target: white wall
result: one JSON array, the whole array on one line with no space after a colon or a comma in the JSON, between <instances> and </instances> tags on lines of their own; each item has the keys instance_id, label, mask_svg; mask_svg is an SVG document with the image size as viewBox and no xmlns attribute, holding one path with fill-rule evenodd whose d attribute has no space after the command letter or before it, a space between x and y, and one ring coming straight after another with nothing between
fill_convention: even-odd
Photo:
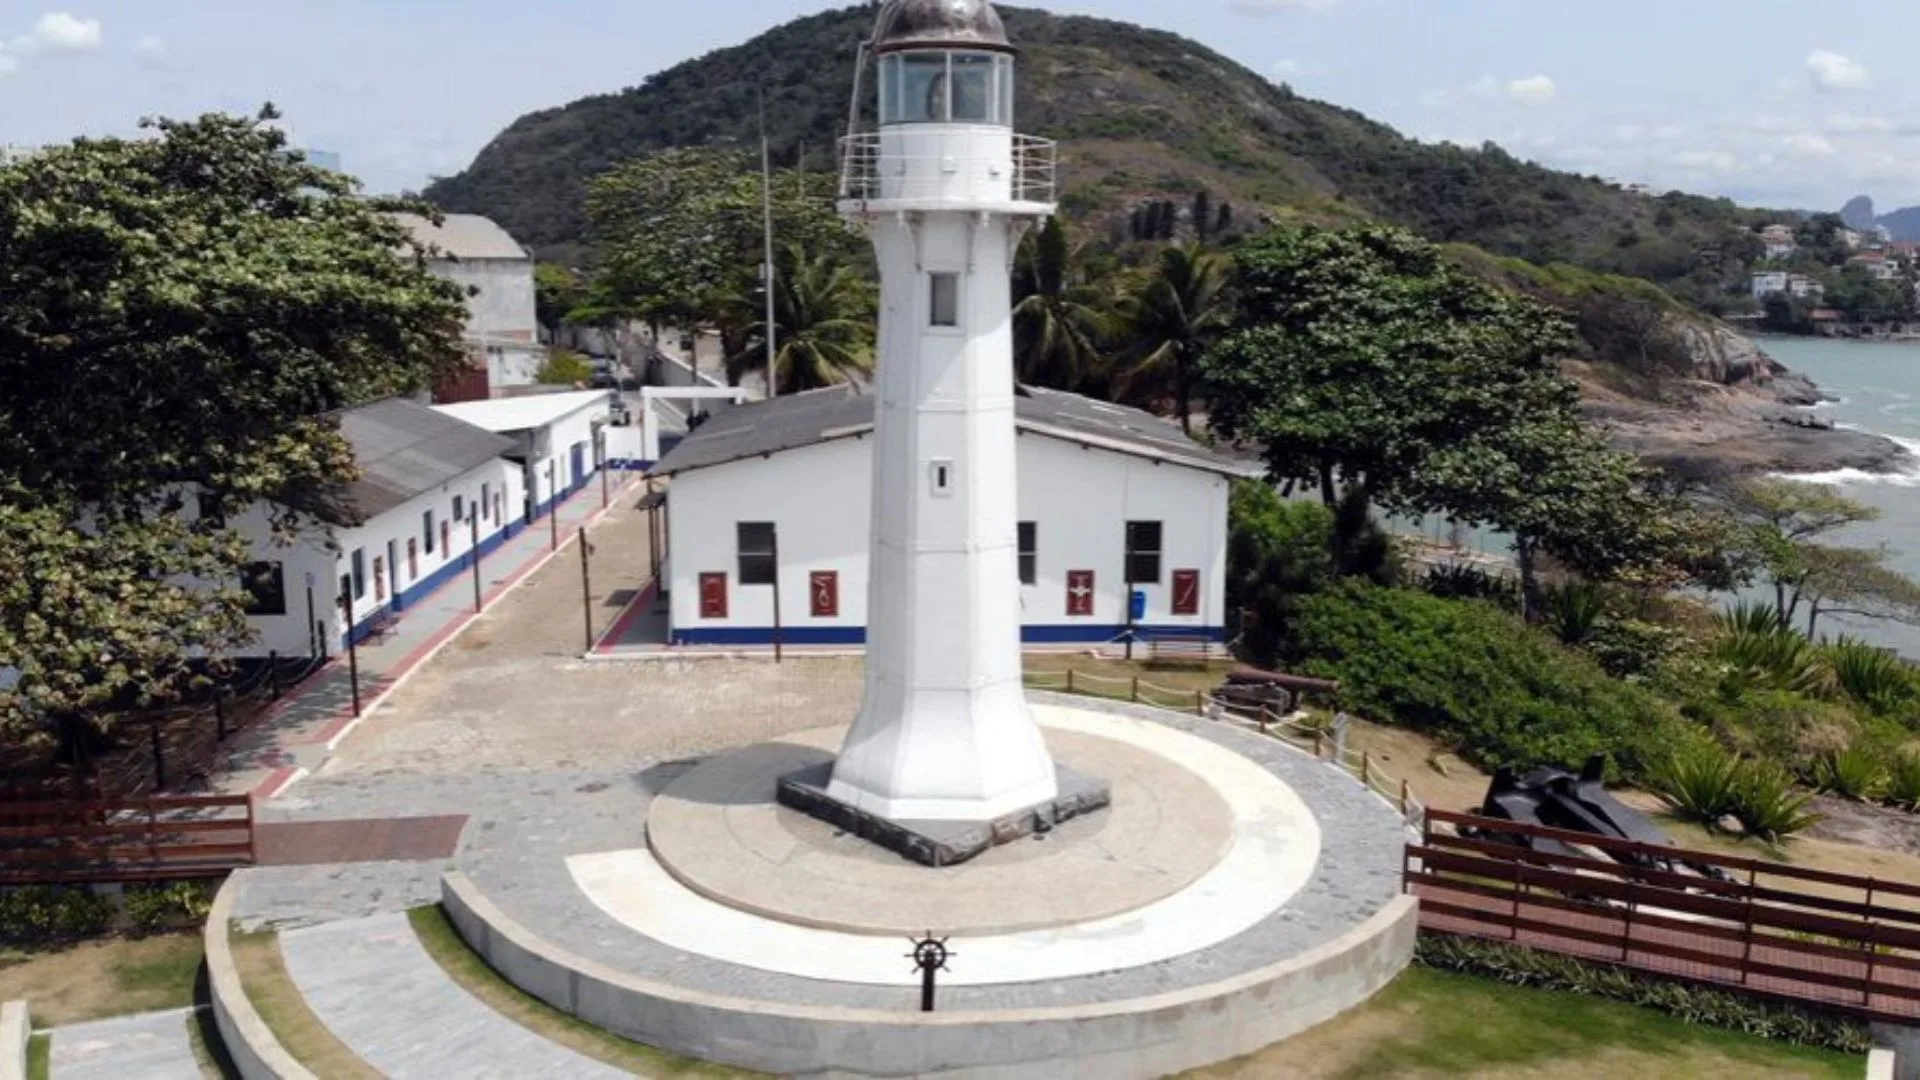
<instances>
[{"instance_id":1,"label":"white wall","mask_svg":"<svg viewBox=\"0 0 1920 1080\"><path fill-rule=\"evenodd\" d=\"M465 331L470 336L495 337L516 337L531 343L538 343L538 332L532 262L528 260L467 259L458 261L440 260L429 263L430 270L440 276L477 292L467 297L468 315Z\"/></svg>"},{"instance_id":2,"label":"white wall","mask_svg":"<svg viewBox=\"0 0 1920 1080\"><path fill-rule=\"evenodd\" d=\"M1017 440L1019 519L1037 526L1037 584L1021 588L1023 626L1112 628L1126 623L1124 571L1125 521L1156 520L1163 522L1162 580L1137 586L1147 594L1146 626L1223 626L1228 477L1100 449L1087 449L1046 436L1024 433ZM677 632L772 626L772 588L737 584L736 525L740 521L775 521L781 550L782 624L788 628L857 628L866 622L871 437L845 439L691 472L671 480L668 508L672 626ZM810 617L809 574L815 570L839 570L840 616L834 620ZM698 578L703 571L728 574L730 616L723 620L700 620ZM1191 568L1201 571L1200 615L1170 615L1172 571ZM1066 571L1093 570L1097 594L1093 617L1067 618Z\"/></svg>"},{"instance_id":3,"label":"white wall","mask_svg":"<svg viewBox=\"0 0 1920 1080\"><path fill-rule=\"evenodd\" d=\"M543 507L552 500L556 491L565 491L596 471L593 430L596 422L605 423L609 415L609 399L602 398L588 404L542 428L526 433L531 438L532 452L529 461L530 480L537 506ZM573 466L570 449L575 443L582 444L582 458L578 472ZM550 461L554 468L550 486L547 470Z\"/></svg>"}]
</instances>

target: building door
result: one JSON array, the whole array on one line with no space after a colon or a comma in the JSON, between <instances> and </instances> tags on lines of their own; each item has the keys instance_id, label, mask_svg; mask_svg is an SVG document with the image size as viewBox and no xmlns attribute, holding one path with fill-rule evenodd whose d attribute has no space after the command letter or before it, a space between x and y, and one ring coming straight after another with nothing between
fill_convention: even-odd
<instances>
[{"instance_id":1,"label":"building door","mask_svg":"<svg viewBox=\"0 0 1920 1080\"><path fill-rule=\"evenodd\" d=\"M399 577L399 564L397 542L391 539L387 541L385 563L388 576L388 590L393 598L393 607L399 611L403 606Z\"/></svg>"},{"instance_id":2,"label":"building door","mask_svg":"<svg viewBox=\"0 0 1920 1080\"><path fill-rule=\"evenodd\" d=\"M585 476L585 443L574 443L571 448L571 469L570 478L572 482L577 483Z\"/></svg>"},{"instance_id":3,"label":"building door","mask_svg":"<svg viewBox=\"0 0 1920 1080\"><path fill-rule=\"evenodd\" d=\"M523 464L524 484L524 522L530 526L536 518L536 510L539 504L538 491L538 476L531 461Z\"/></svg>"},{"instance_id":4,"label":"building door","mask_svg":"<svg viewBox=\"0 0 1920 1080\"><path fill-rule=\"evenodd\" d=\"M440 523L440 541L441 553L444 560L450 557L450 523L444 519Z\"/></svg>"}]
</instances>

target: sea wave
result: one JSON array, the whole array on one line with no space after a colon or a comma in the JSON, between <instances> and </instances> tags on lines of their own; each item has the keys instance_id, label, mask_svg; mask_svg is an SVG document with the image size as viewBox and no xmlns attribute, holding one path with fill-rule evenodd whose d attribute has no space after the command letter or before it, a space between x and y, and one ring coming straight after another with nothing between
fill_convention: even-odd
<instances>
[{"instance_id":1,"label":"sea wave","mask_svg":"<svg viewBox=\"0 0 1920 1080\"><path fill-rule=\"evenodd\" d=\"M1906 488L1920 487L1920 439L1899 436L1879 435L1904 448L1908 456L1897 471L1880 473L1851 468L1823 472L1803 473L1772 473L1775 478L1810 483L1840 486L1870 484ZM1864 430L1849 424L1837 424L1836 427L1848 430Z\"/></svg>"}]
</instances>

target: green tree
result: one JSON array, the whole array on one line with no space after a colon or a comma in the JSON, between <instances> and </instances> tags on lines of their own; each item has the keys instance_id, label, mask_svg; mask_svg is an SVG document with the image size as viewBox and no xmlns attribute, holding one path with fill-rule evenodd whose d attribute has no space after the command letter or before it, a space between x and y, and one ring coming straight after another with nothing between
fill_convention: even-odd
<instances>
[{"instance_id":1,"label":"green tree","mask_svg":"<svg viewBox=\"0 0 1920 1080\"><path fill-rule=\"evenodd\" d=\"M1807 605L1807 636L1813 638L1822 614L1845 615L1920 624L1920 583L1886 565L1891 554L1885 546L1861 548L1802 543L1798 557L1806 571L1798 593Z\"/></svg>"},{"instance_id":2,"label":"green tree","mask_svg":"<svg viewBox=\"0 0 1920 1080\"><path fill-rule=\"evenodd\" d=\"M792 393L842 382L873 370L873 284L852 267L829 252L808 257L796 244L785 244L776 249L774 300L774 359L779 393ZM736 381L745 371L767 369L764 295L757 290L731 296L728 306L746 327L741 348L728 357L729 374Z\"/></svg>"},{"instance_id":3,"label":"green tree","mask_svg":"<svg viewBox=\"0 0 1920 1080\"><path fill-rule=\"evenodd\" d=\"M534 272L536 315L538 323L550 333L557 332L570 313L584 304L587 298L585 286L579 274L558 264L542 262L536 265Z\"/></svg>"},{"instance_id":4,"label":"green tree","mask_svg":"<svg viewBox=\"0 0 1920 1080\"><path fill-rule=\"evenodd\" d=\"M356 473L350 452L327 414L344 406L425 387L466 364L458 337L465 313L463 290L429 273L405 230L382 211L434 212L416 204L359 198L349 180L290 155L271 106L257 120L220 115L148 123L151 138L79 140L0 171L0 480L0 659L20 676L0 693L0 728L17 735L63 719L110 724L110 710L166 699L185 685L195 656L217 658L246 637L239 580L246 544L216 515L184 523L181 504L197 488L225 515L269 499L283 527L331 505Z\"/></svg>"},{"instance_id":5,"label":"green tree","mask_svg":"<svg viewBox=\"0 0 1920 1080\"><path fill-rule=\"evenodd\" d=\"M565 349L551 349L535 377L536 382L553 385L584 385L593 378L593 369L587 357L580 353Z\"/></svg>"},{"instance_id":6,"label":"green tree","mask_svg":"<svg viewBox=\"0 0 1920 1080\"><path fill-rule=\"evenodd\" d=\"M1239 311L1228 335L1204 357L1202 366L1213 429L1227 438L1261 443L1274 480L1317 482L1328 506L1338 502L1338 482L1357 488L1368 501L1385 499L1400 508L1421 509L1411 480L1434 450L1510 427L1526 417L1574 408L1578 389L1558 374L1554 359L1571 349L1571 330L1560 314L1470 278L1445 259L1436 247L1402 230L1375 226L1339 231L1310 227L1273 231L1235 251Z\"/></svg>"},{"instance_id":7,"label":"green tree","mask_svg":"<svg viewBox=\"0 0 1920 1080\"><path fill-rule=\"evenodd\" d=\"M1298 597L1318 591L1334 578L1332 555L1335 525L1333 512L1316 502L1282 501L1269 483L1243 479L1235 482L1230 495L1226 590L1228 610L1238 613L1243 646L1253 662L1271 667L1278 659L1287 641L1287 621Z\"/></svg>"},{"instance_id":8,"label":"green tree","mask_svg":"<svg viewBox=\"0 0 1920 1080\"><path fill-rule=\"evenodd\" d=\"M1818 544L1818 538L1848 526L1878 520L1879 511L1821 485L1774 479L1747 479L1727 486L1718 493L1728 513L1741 527L1740 545L1766 582L1775 590L1775 608L1784 624L1792 624L1811 587L1817 591L1822 583L1812 580L1817 568L1830 561L1829 551Z\"/></svg>"},{"instance_id":9,"label":"green tree","mask_svg":"<svg viewBox=\"0 0 1920 1080\"><path fill-rule=\"evenodd\" d=\"M1052 218L1026 239L1017 253L1013 278L1015 359L1016 377L1023 382L1078 392L1101 393L1109 376L1104 348L1113 328L1111 296L1089 279L1085 245L1072 245L1057 218Z\"/></svg>"},{"instance_id":10,"label":"green tree","mask_svg":"<svg viewBox=\"0 0 1920 1080\"><path fill-rule=\"evenodd\" d=\"M1154 397L1171 392L1183 430L1191 431L1192 402L1199 360L1232 322L1232 305L1228 290L1230 268L1226 258L1194 246L1162 248L1154 273L1121 304L1120 318L1134 356L1115 380L1115 391L1127 398Z\"/></svg>"},{"instance_id":11,"label":"green tree","mask_svg":"<svg viewBox=\"0 0 1920 1080\"><path fill-rule=\"evenodd\" d=\"M661 151L630 161L595 179L589 187L588 210L601 266L590 294L593 307L600 312L620 311L653 324L718 327L736 335L729 352L738 351L739 320L730 321L732 297L756 287L764 258L764 181L753 158L741 152L702 148ZM772 173L773 229L779 240L815 254L830 253L854 260L863 250L856 235L834 214L831 175L783 170Z\"/></svg>"}]
</instances>

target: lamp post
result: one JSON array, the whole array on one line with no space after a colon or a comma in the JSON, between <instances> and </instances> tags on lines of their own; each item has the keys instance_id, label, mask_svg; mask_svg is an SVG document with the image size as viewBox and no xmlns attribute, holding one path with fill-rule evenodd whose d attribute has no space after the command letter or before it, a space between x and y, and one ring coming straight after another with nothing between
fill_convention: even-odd
<instances>
[{"instance_id":1,"label":"lamp post","mask_svg":"<svg viewBox=\"0 0 1920 1080\"><path fill-rule=\"evenodd\" d=\"M555 464L550 458L546 465L549 502L550 532L550 549L557 551L559 543L558 524L557 518L559 501L555 478Z\"/></svg>"},{"instance_id":2,"label":"lamp post","mask_svg":"<svg viewBox=\"0 0 1920 1080\"><path fill-rule=\"evenodd\" d=\"M483 603L480 563L480 551L478 525L478 503L469 510L470 531L471 535L469 556L472 566L472 580L474 599L474 609L477 614L483 610Z\"/></svg>"},{"instance_id":3,"label":"lamp post","mask_svg":"<svg viewBox=\"0 0 1920 1080\"><path fill-rule=\"evenodd\" d=\"M359 717L361 713L361 701L357 667L357 643L353 633L351 597L349 591L343 587L339 601L343 619L343 631L347 644L352 705L352 716Z\"/></svg>"},{"instance_id":4,"label":"lamp post","mask_svg":"<svg viewBox=\"0 0 1920 1080\"><path fill-rule=\"evenodd\" d=\"M581 525L578 534L578 543L580 550L584 624L585 632L585 651L590 654L593 650L594 640L590 576L589 566L591 551L588 541L586 525Z\"/></svg>"}]
</instances>

